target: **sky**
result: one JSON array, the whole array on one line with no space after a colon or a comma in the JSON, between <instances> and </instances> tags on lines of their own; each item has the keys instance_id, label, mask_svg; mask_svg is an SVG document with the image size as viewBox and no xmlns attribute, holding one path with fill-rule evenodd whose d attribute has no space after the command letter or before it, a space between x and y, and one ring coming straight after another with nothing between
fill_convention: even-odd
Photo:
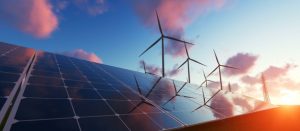
<instances>
[{"instance_id":1,"label":"sky","mask_svg":"<svg viewBox=\"0 0 300 131\"><path fill-rule=\"evenodd\" d=\"M141 61L146 63L147 71L161 75L161 47L160 42L141 57L138 57L146 48L160 37L155 14L155 9L158 12L164 34L185 40L196 44L188 47L190 57L208 66L203 66L193 63L191 65L191 83L200 84L203 80L202 69L207 74L214 69L217 63L213 53L214 49L221 63L239 68L239 70L222 69L223 82L225 86L230 82L234 92L240 93L262 99L260 74L264 72L272 103L277 104L300 104L300 70L298 66L300 62L298 50L300 49L300 7L300 1L294 0L193 0L186 1L180 0L124 0L120 1L114 0L11 0L1 0L0 5L0 41L46 51L53 52L127 69L143 72ZM186 64L177 70L178 66L187 58L182 43L171 41L166 41L165 49L166 53L166 74L171 78L186 81L187 73ZM209 78L217 81L219 76L215 73ZM210 86L218 87L218 84L210 83Z\"/></svg>"}]
</instances>

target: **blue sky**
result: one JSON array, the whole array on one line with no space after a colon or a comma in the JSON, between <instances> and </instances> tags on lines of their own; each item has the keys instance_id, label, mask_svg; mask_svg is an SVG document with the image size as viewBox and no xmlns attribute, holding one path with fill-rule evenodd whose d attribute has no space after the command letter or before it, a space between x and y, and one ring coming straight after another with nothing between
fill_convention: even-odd
<instances>
[{"instance_id":1,"label":"blue sky","mask_svg":"<svg viewBox=\"0 0 300 131\"><path fill-rule=\"evenodd\" d=\"M187 12L198 14L190 20L192 21L184 26L181 38L193 42L197 44L191 48L190 53L192 57L208 65L208 67L203 67L196 65L192 65L193 74L194 78L202 79L200 73L202 68L208 73L216 64L212 50L215 49L221 61L225 64L229 58L234 56L238 53L247 53L258 57L251 69L245 74L256 78L260 72L264 72L272 66L284 70L286 64L296 66L300 63L298 50L300 49L300 7L300 1L292 0L219 0L224 2L221 7L215 8L211 6L207 7L205 11L197 12ZM141 59L137 56L160 36L158 30L156 23L149 25L143 21L143 18L136 8L137 3L130 1L100 0L101 8L106 8L102 12L92 15L84 11L86 7L81 7L75 4L69 3L63 8L56 10L56 3L61 0L43 0L52 7L51 9L58 20L58 26L47 37L41 38L25 31L15 26L5 19L7 16L0 13L0 41L6 42L51 52L69 52L79 49L94 53L102 59L103 63L128 69L142 71L139 67L139 61L143 59L151 65L160 66L160 45L150 50ZM276 83L279 80L291 80L294 86L300 85L296 78L300 77L300 73L299 69L292 67L280 77L276 78ZM176 64L180 64L186 58L182 57L173 57L167 54L167 68L170 69ZM154 7L160 7L165 3L159 0L155 0L154 5L149 5L149 8ZM183 70L177 77L177 79L186 80L186 71ZM242 75L228 77L234 81L239 81ZM1 5L9 4L8 0ZM270 85L275 82L270 80ZM175 13L171 9L169 13ZM238 85L245 85L242 82ZM180 2L175 0L175 4ZM90 6L91 2L86 6ZM293 87L286 87L289 89Z\"/></svg>"}]
</instances>

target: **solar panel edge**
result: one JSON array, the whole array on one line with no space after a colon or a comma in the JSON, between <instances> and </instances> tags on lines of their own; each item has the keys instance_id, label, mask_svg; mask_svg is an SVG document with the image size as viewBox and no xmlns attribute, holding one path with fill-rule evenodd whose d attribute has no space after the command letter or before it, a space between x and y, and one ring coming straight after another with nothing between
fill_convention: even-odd
<instances>
[{"instance_id":1,"label":"solar panel edge","mask_svg":"<svg viewBox=\"0 0 300 131\"><path fill-rule=\"evenodd\" d=\"M21 46L17 44L8 43L6 42L0 41L0 44L4 44L12 46L20 47L25 48L33 49L34 48L24 47L26 46Z\"/></svg>"},{"instance_id":2,"label":"solar panel edge","mask_svg":"<svg viewBox=\"0 0 300 131\"><path fill-rule=\"evenodd\" d=\"M15 99L14 103L12 103L11 107L11 111L5 113L8 113L8 117L2 130L9 131L12 125L15 121L15 119L14 119L20 103L28 81L29 79L27 78L29 78L28 74L32 71L33 67L32 65L36 59L36 53L35 51L32 57L28 62L25 68L24 68L22 76L23 76L21 81L19 85L18 92L18 94L16 89L14 96L13 94L12 100L14 97Z\"/></svg>"}]
</instances>

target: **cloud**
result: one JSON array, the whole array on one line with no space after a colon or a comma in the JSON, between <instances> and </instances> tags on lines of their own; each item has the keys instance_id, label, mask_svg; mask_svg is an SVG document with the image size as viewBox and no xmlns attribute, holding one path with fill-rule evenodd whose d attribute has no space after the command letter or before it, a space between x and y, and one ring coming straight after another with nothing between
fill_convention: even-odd
<instances>
[{"instance_id":1,"label":"cloud","mask_svg":"<svg viewBox=\"0 0 300 131\"><path fill-rule=\"evenodd\" d=\"M216 112L213 112L215 117L218 118L224 118L224 116L223 115L228 116L232 116L233 114L233 104L224 96L222 95L224 94L220 94L216 95L213 99L212 97L211 105L210 105ZM218 112L220 112L224 115L219 114ZM221 103L223 104L220 104Z\"/></svg>"},{"instance_id":2,"label":"cloud","mask_svg":"<svg viewBox=\"0 0 300 131\"><path fill-rule=\"evenodd\" d=\"M69 5L73 5L83 11L91 15L95 16L104 13L108 8L105 0L74 0L70 1L66 0L0 0L0 24L4 23L15 28L31 35L38 38L47 38L57 29L59 24L58 15L61 11L65 10Z\"/></svg>"},{"instance_id":3,"label":"cloud","mask_svg":"<svg viewBox=\"0 0 300 131\"><path fill-rule=\"evenodd\" d=\"M140 61L139 62L139 67L144 70L144 65L142 64L145 64L145 68L146 72L158 75L160 75L162 71L161 68L157 67L158 66L150 65L146 64L146 62L142 60Z\"/></svg>"},{"instance_id":4,"label":"cloud","mask_svg":"<svg viewBox=\"0 0 300 131\"><path fill-rule=\"evenodd\" d=\"M241 97L237 97L233 98L233 103L236 105L240 106L244 111L245 112L247 112L252 111L253 107L249 104L248 100L243 96Z\"/></svg>"},{"instance_id":5,"label":"cloud","mask_svg":"<svg viewBox=\"0 0 300 131\"><path fill-rule=\"evenodd\" d=\"M254 76L253 78L253 76L245 75L246 76L242 76L241 79L242 82L249 85L253 85L261 82L260 78Z\"/></svg>"},{"instance_id":6,"label":"cloud","mask_svg":"<svg viewBox=\"0 0 300 131\"><path fill-rule=\"evenodd\" d=\"M264 71L263 72L264 76L268 79L270 80L271 79L275 79L281 76L286 75L289 70L296 67L296 65L287 64L283 67L270 66Z\"/></svg>"},{"instance_id":7,"label":"cloud","mask_svg":"<svg viewBox=\"0 0 300 131\"><path fill-rule=\"evenodd\" d=\"M105 0L75 0L74 3L78 8L84 11L90 15L94 16L99 15L105 12L106 10L107 12L107 8L108 8Z\"/></svg>"},{"instance_id":8,"label":"cloud","mask_svg":"<svg viewBox=\"0 0 300 131\"><path fill-rule=\"evenodd\" d=\"M93 62L98 63L103 63L101 58L96 55L97 54L87 52L82 49L78 49L71 51L67 52L63 52L62 54L68 56L77 58L82 59Z\"/></svg>"},{"instance_id":9,"label":"cloud","mask_svg":"<svg viewBox=\"0 0 300 131\"><path fill-rule=\"evenodd\" d=\"M158 11L164 32L164 33L174 37L182 39L184 35L184 31L186 27L192 23L200 16L212 10L217 10L221 8L225 5L227 0L171 0L153 0L149 1L136 1L132 3L135 7L136 11L144 24L149 27L151 27L158 31L158 28L155 14L155 10ZM167 53L175 57L182 56L185 48L181 48L181 46L176 44L173 42L166 45L166 53Z\"/></svg>"},{"instance_id":10,"label":"cloud","mask_svg":"<svg viewBox=\"0 0 300 131\"><path fill-rule=\"evenodd\" d=\"M178 68L178 64L174 65L172 69L167 71L166 74L166 75L171 77L174 76L178 75L182 70L183 69L176 69Z\"/></svg>"},{"instance_id":11,"label":"cloud","mask_svg":"<svg viewBox=\"0 0 300 131\"><path fill-rule=\"evenodd\" d=\"M158 75L161 75L162 71L162 69L161 68L154 65L152 65L146 64L147 63L143 60L142 60L140 61L139 62L139 67L144 70L144 67L143 62L145 65L146 71L146 72ZM176 63L176 66L175 64L171 70L168 70L165 72L166 76L170 76L170 77L178 75L182 70L178 70L177 67L178 66Z\"/></svg>"},{"instance_id":12,"label":"cloud","mask_svg":"<svg viewBox=\"0 0 300 131\"><path fill-rule=\"evenodd\" d=\"M1 21L21 30L22 31L30 34L36 37L41 38L45 38L49 36L56 29L58 25L58 21L57 16L53 13L52 9L52 5L50 4L48 0L25 0L27 1L21 0L3 0L1 1L0 2L0 21Z\"/></svg>"},{"instance_id":13,"label":"cloud","mask_svg":"<svg viewBox=\"0 0 300 131\"><path fill-rule=\"evenodd\" d=\"M212 89L219 89L220 87L220 83L218 82L208 82L207 88L208 87Z\"/></svg>"},{"instance_id":14,"label":"cloud","mask_svg":"<svg viewBox=\"0 0 300 131\"><path fill-rule=\"evenodd\" d=\"M238 68L238 70L231 69L225 68L224 67L224 71L225 75L231 76L243 74L247 73L255 64L256 60L257 60L258 56L252 55L248 53L239 53L234 56L231 57L227 60L226 65L229 65Z\"/></svg>"},{"instance_id":15,"label":"cloud","mask_svg":"<svg viewBox=\"0 0 300 131\"><path fill-rule=\"evenodd\" d=\"M69 4L70 3L66 0L52 0L53 6L55 11L59 13L60 12L65 9L66 9Z\"/></svg>"},{"instance_id":16,"label":"cloud","mask_svg":"<svg viewBox=\"0 0 300 131\"><path fill-rule=\"evenodd\" d=\"M242 87L237 83L230 83L232 93L233 92L237 91ZM229 89L228 85L226 89L229 90Z\"/></svg>"}]
</instances>

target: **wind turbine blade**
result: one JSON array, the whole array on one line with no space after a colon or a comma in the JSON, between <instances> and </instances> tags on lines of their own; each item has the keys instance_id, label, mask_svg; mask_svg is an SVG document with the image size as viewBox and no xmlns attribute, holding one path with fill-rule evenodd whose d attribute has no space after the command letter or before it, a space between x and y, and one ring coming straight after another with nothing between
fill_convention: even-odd
<instances>
[{"instance_id":1,"label":"wind turbine blade","mask_svg":"<svg viewBox=\"0 0 300 131\"><path fill-rule=\"evenodd\" d=\"M156 10L157 23L158 21L159 29L162 36L163 34L163 33L160 21L159 16Z\"/></svg>"},{"instance_id":2,"label":"wind turbine blade","mask_svg":"<svg viewBox=\"0 0 300 131\"><path fill-rule=\"evenodd\" d=\"M186 81L178 91L177 93L178 93L184 88L187 83Z\"/></svg>"},{"instance_id":3,"label":"wind turbine blade","mask_svg":"<svg viewBox=\"0 0 300 131\"><path fill-rule=\"evenodd\" d=\"M214 52L215 57L218 64L219 66L220 64L220 63L216 54L215 50L213 50Z\"/></svg>"},{"instance_id":4,"label":"wind turbine blade","mask_svg":"<svg viewBox=\"0 0 300 131\"><path fill-rule=\"evenodd\" d=\"M204 91L202 86L202 95L204 103L206 103Z\"/></svg>"},{"instance_id":5,"label":"wind turbine blade","mask_svg":"<svg viewBox=\"0 0 300 131\"><path fill-rule=\"evenodd\" d=\"M193 112L199 109L205 105L202 105L198 107L191 112Z\"/></svg>"},{"instance_id":6,"label":"wind turbine blade","mask_svg":"<svg viewBox=\"0 0 300 131\"><path fill-rule=\"evenodd\" d=\"M187 98L195 98L193 97L183 95L179 95L179 96Z\"/></svg>"},{"instance_id":7,"label":"wind turbine blade","mask_svg":"<svg viewBox=\"0 0 300 131\"><path fill-rule=\"evenodd\" d=\"M164 36L165 38L176 41L188 44L193 45L195 44L188 42L172 37L168 36Z\"/></svg>"},{"instance_id":8,"label":"wind turbine blade","mask_svg":"<svg viewBox=\"0 0 300 131\"><path fill-rule=\"evenodd\" d=\"M213 74L219 67L218 65L214 70L210 72L207 76L208 78L211 74L212 76L212 72Z\"/></svg>"},{"instance_id":9,"label":"wind turbine blade","mask_svg":"<svg viewBox=\"0 0 300 131\"><path fill-rule=\"evenodd\" d=\"M174 80L173 81L173 85L175 90L175 94L177 94L177 90Z\"/></svg>"},{"instance_id":10,"label":"wind turbine blade","mask_svg":"<svg viewBox=\"0 0 300 131\"><path fill-rule=\"evenodd\" d=\"M231 66L225 65L221 65L222 67L234 69L239 70L238 68Z\"/></svg>"},{"instance_id":11,"label":"wind turbine blade","mask_svg":"<svg viewBox=\"0 0 300 131\"><path fill-rule=\"evenodd\" d=\"M214 97L222 90L220 88L216 93L212 94L214 95L206 101L205 104L206 106L206 102L207 103Z\"/></svg>"},{"instance_id":12,"label":"wind turbine blade","mask_svg":"<svg viewBox=\"0 0 300 131\"><path fill-rule=\"evenodd\" d=\"M147 73L146 68L145 62L143 60L142 62L144 70L144 73Z\"/></svg>"},{"instance_id":13,"label":"wind turbine blade","mask_svg":"<svg viewBox=\"0 0 300 131\"><path fill-rule=\"evenodd\" d=\"M159 77L159 78L156 82L151 89L146 95L145 97L148 97L156 86L158 84L162 77Z\"/></svg>"},{"instance_id":14,"label":"wind turbine blade","mask_svg":"<svg viewBox=\"0 0 300 131\"><path fill-rule=\"evenodd\" d=\"M146 73L154 76L156 76L158 75L150 72L148 72Z\"/></svg>"},{"instance_id":15,"label":"wind turbine blade","mask_svg":"<svg viewBox=\"0 0 300 131\"><path fill-rule=\"evenodd\" d=\"M205 81L207 81L207 78L205 74L204 70L202 70Z\"/></svg>"},{"instance_id":16,"label":"wind turbine blade","mask_svg":"<svg viewBox=\"0 0 300 131\"><path fill-rule=\"evenodd\" d=\"M142 101L139 103L131 109L128 113L128 114L132 112L144 102Z\"/></svg>"},{"instance_id":17,"label":"wind turbine blade","mask_svg":"<svg viewBox=\"0 0 300 131\"><path fill-rule=\"evenodd\" d=\"M138 56L140 57L151 48L159 42L162 38L163 37L161 37L152 44L143 52Z\"/></svg>"},{"instance_id":18,"label":"wind turbine blade","mask_svg":"<svg viewBox=\"0 0 300 131\"><path fill-rule=\"evenodd\" d=\"M229 81L228 85L229 91L232 92L231 85Z\"/></svg>"},{"instance_id":19,"label":"wind turbine blade","mask_svg":"<svg viewBox=\"0 0 300 131\"><path fill-rule=\"evenodd\" d=\"M203 81L200 85L200 87L204 86L202 85L205 84L206 81Z\"/></svg>"},{"instance_id":20,"label":"wind turbine blade","mask_svg":"<svg viewBox=\"0 0 300 131\"><path fill-rule=\"evenodd\" d=\"M188 59L184 61L177 69L181 68L188 60Z\"/></svg>"},{"instance_id":21,"label":"wind turbine blade","mask_svg":"<svg viewBox=\"0 0 300 131\"><path fill-rule=\"evenodd\" d=\"M193 59L189 59L192 60L194 62L195 62L201 65L206 66L206 65Z\"/></svg>"},{"instance_id":22,"label":"wind turbine blade","mask_svg":"<svg viewBox=\"0 0 300 131\"><path fill-rule=\"evenodd\" d=\"M188 58L190 58L189 53L185 42L184 44L185 50Z\"/></svg>"},{"instance_id":23,"label":"wind turbine blade","mask_svg":"<svg viewBox=\"0 0 300 131\"><path fill-rule=\"evenodd\" d=\"M163 104L163 106L170 102L170 101L176 97L176 95L172 97L167 101Z\"/></svg>"},{"instance_id":24,"label":"wind turbine blade","mask_svg":"<svg viewBox=\"0 0 300 131\"><path fill-rule=\"evenodd\" d=\"M135 74L134 77L137 87L139 94L142 95L142 93L137 80Z\"/></svg>"},{"instance_id":25,"label":"wind turbine blade","mask_svg":"<svg viewBox=\"0 0 300 131\"><path fill-rule=\"evenodd\" d=\"M204 78L204 80L200 85L201 88L203 85L204 84L208 85L207 84L207 80L204 70L202 70Z\"/></svg>"},{"instance_id":26,"label":"wind turbine blade","mask_svg":"<svg viewBox=\"0 0 300 131\"><path fill-rule=\"evenodd\" d=\"M154 105L147 101L144 101L145 105L146 104L154 107Z\"/></svg>"},{"instance_id":27,"label":"wind turbine blade","mask_svg":"<svg viewBox=\"0 0 300 131\"><path fill-rule=\"evenodd\" d=\"M207 79L208 82L217 83L216 81L208 80Z\"/></svg>"}]
</instances>

